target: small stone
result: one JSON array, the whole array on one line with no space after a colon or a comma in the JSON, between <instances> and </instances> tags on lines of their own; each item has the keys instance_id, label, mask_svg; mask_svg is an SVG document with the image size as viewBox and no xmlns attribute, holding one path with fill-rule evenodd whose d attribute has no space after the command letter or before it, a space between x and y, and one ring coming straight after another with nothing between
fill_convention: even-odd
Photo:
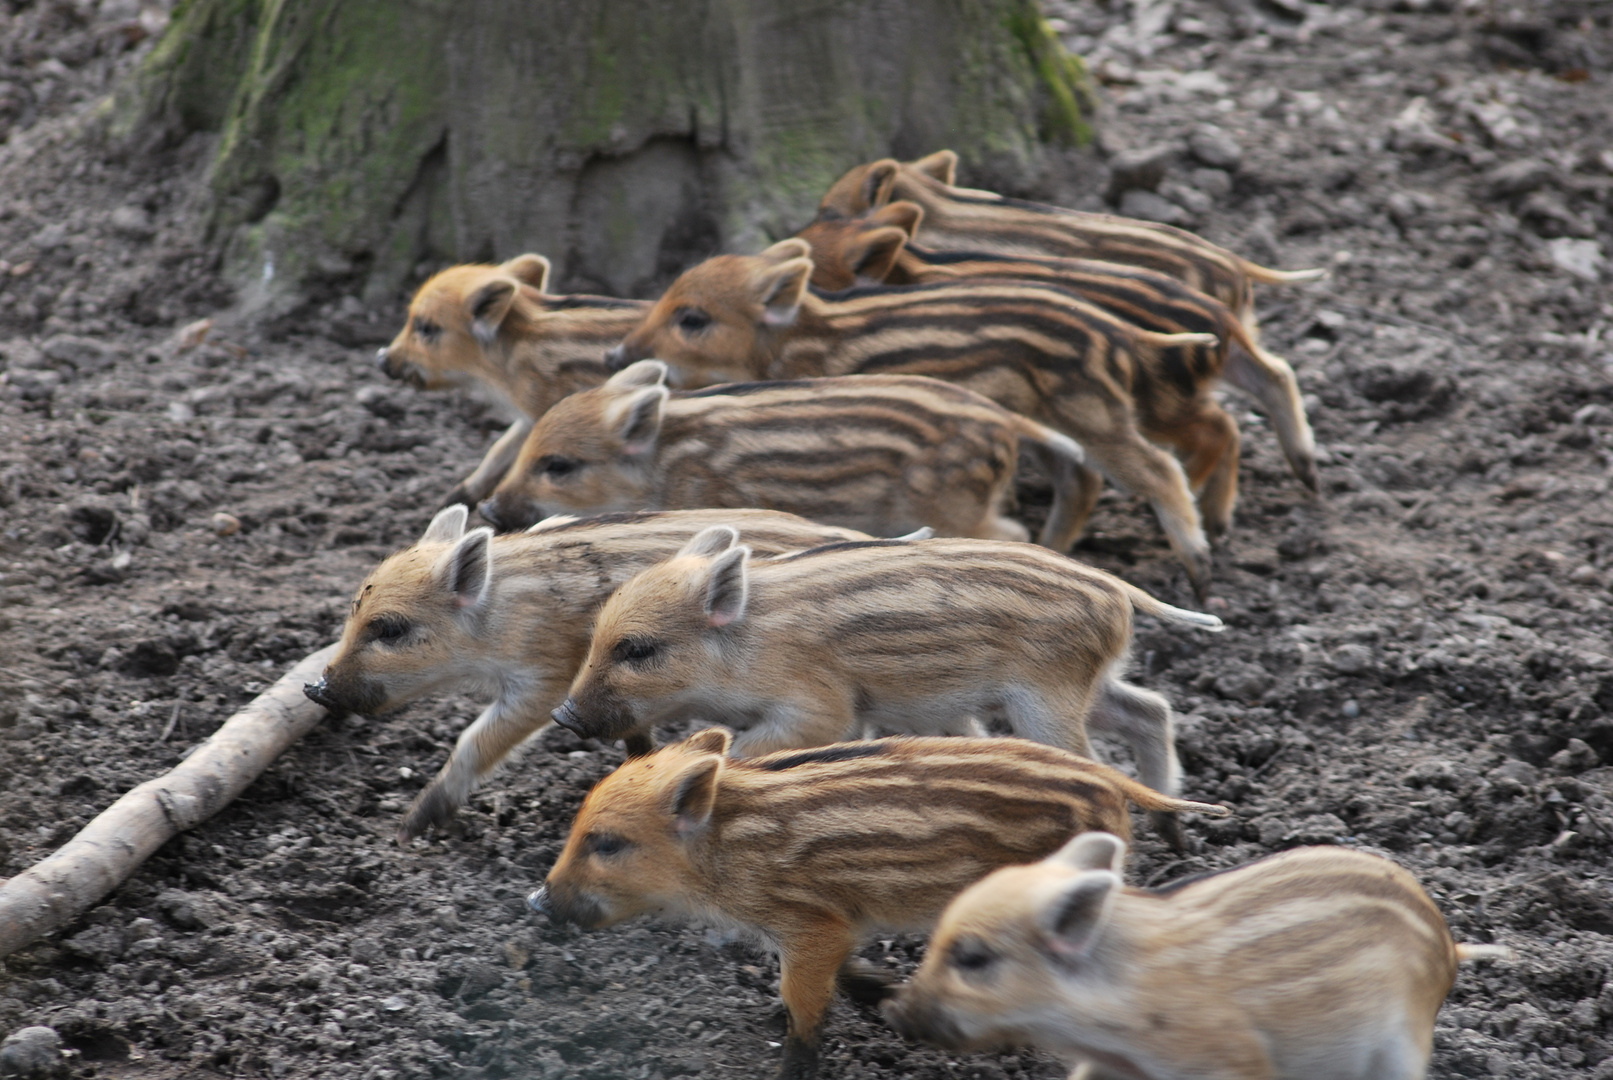
<instances>
[{"instance_id":1,"label":"small stone","mask_svg":"<svg viewBox=\"0 0 1613 1080\"><path fill-rule=\"evenodd\" d=\"M1215 200L1225 199L1233 189L1232 177L1228 171L1218 168L1197 168L1191 171L1190 178L1192 186Z\"/></svg>"},{"instance_id":2,"label":"small stone","mask_svg":"<svg viewBox=\"0 0 1613 1080\"><path fill-rule=\"evenodd\" d=\"M1171 225L1179 225L1186 222L1187 214L1180 206L1151 191L1129 190L1121 197L1119 212L1124 216Z\"/></svg>"},{"instance_id":3,"label":"small stone","mask_svg":"<svg viewBox=\"0 0 1613 1080\"><path fill-rule=\"evenodd\" d=\"M408 1008L408 1001L400 995L393 995L383 1000L381 1004L384 1010L390 1012L397 1012L402 1011Z\"/></svg>"},{"instance_id":4,"label":"small stone","mask_svg":"<svg viewBox=\"0 0 1613 1080\"><path fill-rule=\"evenodd\" d=\"M110 216L109 221L112 229L122 235L135 239L145 239L154 235L155 231L150 214L142 207L135 205L127 205L116 208Z\"/></svg>"},{"instance_id":5,"label":"small stone","mask_svg":"<svg viewBox=\"0 0 1613 1080\"><path fill-rule=\"evenodd\" d=\"M32 343L23 338L15 338L0 343L0 360L4 360L4 366L12 370L41 370L49 367L43 353Z\"/></svg>"},{"instance_id":6,"label":"small stone","mask_svg":"<svg viewBox=\"0 0 1613 1080\"><path fill-rule=\"evenodd\" d=\"M1605 259L1600 245L1596 240L1559 237L1549 241L1547 247L1551 262L1560 269L1585 281L1598 282Z\"/></svg>"},{"instance_id":7,"label":"small stone","mask_svg":"<svg viewBox=\"0 0 1613 1080\"><path fill-rule=\"evenodd\" d=\"M61 1039L55 1030L46 1026L29 1026L12 1033L0 1045L0 1076L26 1078L54 1076L63 1070Z\"/></svg>"},{"instance_id":8,"label":"small stone","mask_svg":"<svg viewBox=\"0 0 1613 1080\"><path fill-rule=\"evenodd\" d=\"M166 413L167 417L171 422L183 424L195 419L195 410L188 403L181 401L173 401L167 406Z\"/></svg>"},{"instance_id":9,"label":"small stone","mask_svg":"<svg viewBox=\"0 0 1613 1080\"><path fill-rule=\"evenodd\" d=\"M1341 714L1344 718L1353 720L1359 717L1361 713L1361 709L1359 703L1353 699L1344 702L1341 708Z\"/></svg>"},{"instance_id":10,"label":"small stone","mask_svg":"<svg viewBox=\"0 0 1613 1080\"><path fill-rule=\"evenodd\" d=\"M110 368L117 361L119 354L116 348L100 341L80 336L63 334L51 338L42 343L41 350L47 358L61 364L65 364L82 373L97 372Z\"/></svg>"},{"instance_id":11,"label":"small stone","mask_svg":"<svg viewBox=\"0 0 1613 1080\"><path fill-rule=\"evenodd\" d=\"M1349 827L1337 816L1329 813L1307 816L1281 838L1283 843L1320 844L1337 843L1343 837L1349 834Z\"/></svg>"},{"instance_id":12,"label":"small stone","mask_svg":"<svg viewBox=\"0 0 1613 1080\"><path fill-rule=\"evenodd\" d=\"M1189 185L1167 180L1161 185L1160 194L1164 197L1184 208L1191 213L1198 214L1206 213L1212 209L1214 201L1209 195Z\"/></svg>"},{"instance_id":13,"label":"small stone","mask_svg":"<svg viewBox=\"0 0 1613 1080\"><path fill-rule=\"evenodd\" d=\"M1337 673L1347 675L1356 675L1368 671L1373 665L1373 654L1370 648L1361 644L1354 643L1341 646L1334 651L1330 659L1331 665Z\"/></svg>"},{"instance_id":14,"label":"small stone","mask_svg":"<svg viewBox=\"0 0 1613 1080\"><path fill-rule=\"evenodd\" d=\"M56 222L42 227L32 238L32 244L44 253L66 245L68 241L68 228L64 223Z\"/></svg>"},{"instance_id":15,"label":"small stone","mask_svg":"<svg viewBox=\"0 0 1613 1080\"><path fill-rule=\"evenodd\" d=\"M1250 701L1258 699L1274 682L1269 672L1257 665L1233 661L1213 682L1213 688L1218 695L1233 700Z\"/></svg>"},{"instance_id":16,"label":"small stone","mask_svg":"<svg viewBox=\"0 0 1613 1080\"><path fill-rule=\"evenodd\" d=\"M1124 151L1114 155L1109 161L1110 175L1106 196L1112 203L1130 191L1152 191L1158 187L1178 152L1177 147L1168 143L1141 149Z\"/></svg>"},{"instance_id":17,"label":"small stone","mask_svg":"<svg viewBox=\"0 0 1613 1080\"><path fill-rule=\"evenodd\" d=\"M1193 156L1205 165L1213 168L1231 171L1236 169L1241 160L1242 149L1240 144L1226 131L1213 124L1201 124L1194 129L1189 139L1189 149Z\"/></svg>"},{"instance_id":18,"label":"small stone","mask_svg":"<svg viewBox=\"0 0 1613 1080\"><path fill-rule=\"evenodd\" d=\"M1567 746L1552 756L1549 763L1555 771L1572 774L1596 767L1599 762L1597 752L1581 739L1571 737Z\"/></svg>"},{"instance_id":19,"label":"small stone","mask_svg":"<svg viewBox=\"0 0 1613 1080\"><path fill-rule=\"evenodd\" d=\"M1546 162L1537 158L1532 158L1508 162L1493 169L1484 178L1485 189L1493 197L1505 197L1529 193L1541 187L1554 176L1554 168Z\"/></svg>"},{"instance_id":20,"label":"small stone","mask_svg":"<svg viewBox=\"0 0 1613 1080\"><path fill-rule=\"evenodd\" d=\"M1538 770L1528 763L1517 759L1510 759L1488 772L1488 778L1493 782L1509 782L1531 788L1538 780Z\"/></svg>"},{"instance_id":21,"label":"small stone","mask_svg":"<svg viewBox=\"0 0 1613 1080\"><path fill-rule=\"evenodd\" d=\"M211 527L216 534L222 537L233 536L241 531L241 520L226 512L221 511L213 514L210 520Z\"/></svg>"}]
</instances>

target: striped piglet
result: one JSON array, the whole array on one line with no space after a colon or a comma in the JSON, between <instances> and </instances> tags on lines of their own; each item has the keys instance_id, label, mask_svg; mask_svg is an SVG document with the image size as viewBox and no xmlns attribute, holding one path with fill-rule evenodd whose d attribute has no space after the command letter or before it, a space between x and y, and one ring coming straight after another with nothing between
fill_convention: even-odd
<instances>
[{"instance_id":1,"label":"striped piglet","mask_svg":"<svg viewBox=\"0 0 1613 1080\"><path fill-rule=\"evenodd\" d=\"M939 534L1025 541L1026 529L1005 515L1020 454L1030 457L1053 486L1054 501L1039 542L1061 551L1073 542L1071 489L1082 464L1082 450L1073 440L961 387L919 376L872 376L722 385L694 392L672 392L665 387L666 364L645 359L626 368L599 388L570 396L553 407L529 434L513 467L480 512L503 531L525 527L552 514L715 507L774 509L880 536L900 535L928 525Z\"/></svg>"},{"instance_id":2,"label":"striped piglet","mask_svg":"<svg viewBox=\"0 0 1613 1080\"><path fill-rule=\"evenodd\" d=\"M898 1031L960 1049L1032 1044L1081 1064L1077 1077L1216 1080L1420 1080L1426 1073L1435 1018L1462 961L1511 955L1504 947L1455 944L1438 909L1411 874L1383 857L1340 847L1299 848L1233 869L1186 878L1156 889L1124 888L1120 875L1125 844L1120 837L1088 832L1038 864L1001 869L961 894L944 913L918 974L885 1010Z\"/></svg>"}]
</instances>

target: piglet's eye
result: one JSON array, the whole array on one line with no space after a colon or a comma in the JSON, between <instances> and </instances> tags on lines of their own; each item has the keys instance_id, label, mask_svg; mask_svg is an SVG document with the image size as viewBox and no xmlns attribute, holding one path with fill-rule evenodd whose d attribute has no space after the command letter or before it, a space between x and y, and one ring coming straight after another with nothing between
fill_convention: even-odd
<instances>
[{"instance_id":1,"label":"piglet's eye","mask_svg":"<svg viewBox=\"0 0 1613 1080\"><path fill-rule=\"evenodd\" d=\"M589 836L587 843L590 853L601 856L612 856L620 853L628 847L628 842L623 838L617 835L605 833L596 833Z\"/></svg>"},{"instance_id":2,"label":"piglet's eye","mask_svg":"<svg viewBox=\"0 0 1613 1080\"><path fill-rule=\"evenodd\" d=\"M441 326L427 319L416 318L413 325L414 331L422 340L428 343L434 342L441 335Z\"/></svg>"},{"instance_id":3,"label":"piglet's eye","mask_svg":"<svg viewBox=\"0 0 1613 1080\"><path fill-rule=\"evenodd\" d=\"M374 639L385 642L395 642L407 635L411 629L411 625L407 619L399 615L383 615L376 618L371 624L371 629Z\"/></svg>"},{"instance_id":4,"label":"piglet's eye","mask_svg":"<svg viewBox=\"0 0 1613 1080\"><path fill-rule=\"evenodd\" d=\"M697 334L709 327L713 321L710 315L701 309L689 307L677 309L674 320L680 330L689 334Z\"/></svg>"},{"instance_id":5,"label":"piglet's eye","mask_svg":"<svg viewBox=\"0 0 1613 1080\"><path fill-rule=\"evenodd\" d=\"M546 455L537 462L536 471L546 475L556 477L568 475L575 471L579 465L577 461L557 455Z\"/></svg>"},{"instance_id":6,"label":"piglet's eye","mask_svg":"<svg viewBox=\"0 0 1613 1080\"><path fill-rule=\"evenodd\" d=\"M613 659L619 662L628 662L643 661L654 657L659 649L655 642L638 639L623 639L613 648Z\"/></svg>"},{"instance_id":7,"label":"piglet's eye","mask_svg":"<svg viewBox=\"0 0 1613 1080\"><path fill-rule=\"evenodd\" d=\"M956 941L950 950L948 958L953 967L969 972L980 972L992 966L999 958L995 952L978 939L967 938Z\"/></svg>"}]
</instances>

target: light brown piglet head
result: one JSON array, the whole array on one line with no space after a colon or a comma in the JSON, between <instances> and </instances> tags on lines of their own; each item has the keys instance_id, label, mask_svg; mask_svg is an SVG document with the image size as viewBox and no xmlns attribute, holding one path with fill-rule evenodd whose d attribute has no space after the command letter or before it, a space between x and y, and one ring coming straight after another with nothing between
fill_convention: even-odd
<instances>
[{"instance_id":1,"label":"light brown piglet head","mask_svg":"<svg viewBox=\"0 0 1613 1080\"><path fill-rule=\"evenodd\" d=\"M746 562L751 549L737 544L738 532L727 526L713 526L694 536L677 555L632 577L609 598L598 614L588 656L574 680L567 700L551 714L556 722L584 737L615 739L649 727L693 701L702 681L721 671L735 647L734 626L743 620L747 602Z\"/></svg>"},{"instance_id":2,"label":"light brown piglet head","mask_svg":"<svg viewBox=\"0 0 1613 1080\"><path fill-rule=\"evenodd\" d=\"M485 353L493 347L525 294L528 301L545 290L550 274L550 262L538 254L524 254L497 266L473 264L452 267L435 274L420 287L410 304L407 322L391 344L378 350L375 363L386 375L424 389L438 389L465 384L474 376L488 377L492 371Z\"/></svg>"},{"instance_id":3,"label":"light brown piglet head","mask_svg":"<svg viewBox=\"0 0 1613 1080\"><path fill-rule=\"evenodd\" d=\"M487 607L492 568L491 529L483 528L465 532L467 513L462 505L440 511L417 544L390 557L374 569L357 592L336 654L317 683L305 685L306 696L329 709L368 714L385 712L449 684L460 684L477 673L466 670L466 657L486 653L474 638Z\"/></svg>"},{"instance_id":4,"label":"light brown piglet head","mask_svg":"<svg viewBox=\"0 0 1613 1080\"><path fill-rule=\"evenodd\" d=\"M832 218L815 220L798 233L797 237L810 245L814 268L810 284L820 289L834 291L858 286L884 283L896 266L903 249L922 221L923 209L915 203L899 200L854 218Z\"/></svg>"},{"instance_id":5,"label":"light brown piglet head","mask_svg":"<svg viewBox=\"0 0 1613 1080\"><path fill-rule=\"evenodd\" d=\"M905 1037L963 1050L1015 1045L1058 1045L1071 1023L1071 998L1090 1004L1093 1016L1102 1019L1118 1005L1103 948L1106 926L1122 887L1120 875L1126 844L1110 833L1083 833L1040 863L1002 868L960 893L944 911L915 978L884 1006L887 1019Z\"/></svg>"},{"instance_id":6,"label":"light brown piglet head","mask_svg":"<svg viewBox=\"0 0 1613 1080\"><path fill-rule=\"evenodd\" d=\"M854 167L835 182L820 202L818 218L822 219L851 218L882 206L900 196L898 192L904 179L932 186L936 184L950 186L955 183L958 155L950 150L942 150L925 157L904 163L888 158Z\"/></svg>"},{"instance_id":7,"label":"light brown piglet head","mask_svg":"<svg viewBox=\"0 0 1613 1080\"><path fill-rule=\"evenodd\" d=\"M712 727L649 755L631 759L597 784L582 803L563 851L542 887L528 897L528 906L557 920L596 930L654 910L689 913L699 908L702 884L689 854L708 833L732 735L724 729Z\"/></svg>"},{"instance_id":8,"label":"light brown piglet head","mask_svg":"<svg viewBox=\"0 0 1613 1080\"><path fill-rule=\"evenodd\" d=\"M606 365L616 372L640 360L657 357L669 364L678 386L698 386L763 377L772 354L796 320L813 268L807 244L797 238L779 242L756 256L718 256L701 263L680 275L651 309L643 322L606 356Z\"/></svg>"},{"instance_id":9,"label":"light brown piglet head","mask_svg":"<svg viewBox=\"0 0 1613 1080\"><path fill-rule=\"evenodd\" d=\"M653 478L655 450L668 391L664 385L667 366L656 359L631 364L600 387L563 398L545 413L528 435L515 462L489 498L480 505L480 514L502 531L520 530L556 513L595 514L643 509L645 494Z\"/></svg>"}]
</instances>

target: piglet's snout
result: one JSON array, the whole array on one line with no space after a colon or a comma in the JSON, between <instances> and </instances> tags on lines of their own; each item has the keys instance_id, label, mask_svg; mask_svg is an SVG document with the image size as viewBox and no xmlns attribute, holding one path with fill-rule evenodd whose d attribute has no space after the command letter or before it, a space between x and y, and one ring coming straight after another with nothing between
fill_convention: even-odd
<instances>
[{"instance_id":1,"label":"piglet's snout","mask_svg":"<svg viewBox=\"0 0 1613 1080\"><path fill-rule=\"evenodd\" d=\"M527 906L533 911L545 915L552 915L550 896L547 886L542 886L528 895L526 899Z\"/></svg>"},{"instance_id":2,"label":"piglet's snout","mask_svg":"<svg viewBox=\"0 0 1613 1080\"><path fill-rule=\"evenodd\" d=\"M582 719L577 709L575 701L568 697L561 705L552 711L551 717L559 725L580 735L581 733Z\"/></svg>"},{"instance_id":3,"label":"piglet's snout","mask_svg":"<svg viewBox=\"0 0 1613 1080\"><path fill-rule=\"evenodd\" d=\"M926 1041L946 1046L957 1046L963 1039L955 1024L934 1003L906 988L882 1004L882 1011L887 1021L902 1037L911 1041Z\"/></svg>"}]
</instances>

